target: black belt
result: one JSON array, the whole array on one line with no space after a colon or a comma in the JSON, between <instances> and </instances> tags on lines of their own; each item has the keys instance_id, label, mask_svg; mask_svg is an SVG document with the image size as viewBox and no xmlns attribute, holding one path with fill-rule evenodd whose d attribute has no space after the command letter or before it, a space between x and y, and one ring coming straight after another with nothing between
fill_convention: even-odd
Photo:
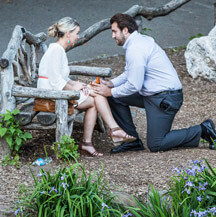
<instances>
[{"instance_id":1,"label":"black belt","mask_svg":"<svg viewBox=\"0 0 216 217\"><path fill-rule=\"evenodd\" d=\"M159 92L154 94L154 96L157 95L165 94L169 94L182 93L182 89L177 89L179 90L170 90Z\"/></svg>"}]
</instances>

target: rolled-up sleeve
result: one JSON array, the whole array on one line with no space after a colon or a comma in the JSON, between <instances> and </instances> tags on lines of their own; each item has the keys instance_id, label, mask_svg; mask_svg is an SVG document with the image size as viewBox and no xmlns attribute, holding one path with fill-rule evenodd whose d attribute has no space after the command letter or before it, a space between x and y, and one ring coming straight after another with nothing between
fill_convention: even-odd
<instances>
[{"instance_id":1,"label":"rolled-up sleeve","mask_svg":"<svg viewBox=\"0 0 216 217\"><path fill-rule=\"evenodd\" d=\"M141 90L142 88L143 83L145 74L146 65L147 61L145 57L139 50L135 49L128 49L126 53L126 69L124 73L123 72L121 81L123 81L124 77L124 82L117 86L115 83L120 83L117 79L117 82L113 79L114 81L114 88L111 89L112 96L116 98L131 95Z\"/></svg>"}]
</instances>

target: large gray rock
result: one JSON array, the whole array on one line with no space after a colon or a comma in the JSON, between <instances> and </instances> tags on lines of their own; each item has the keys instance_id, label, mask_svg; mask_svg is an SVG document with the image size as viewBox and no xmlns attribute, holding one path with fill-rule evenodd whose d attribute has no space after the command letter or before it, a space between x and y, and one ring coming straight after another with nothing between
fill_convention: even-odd
<instances>
[{"instance_id":1,"label":"large gray rock","mask_svg":"<svg viewBox=\"0 0 216 217\"><path fill-rule=\"evenodd\" d=\"M188 43L187 48L185 52L186 65L188 73L194 78L196 78L199 76L203 77L211 81L216 82L216 26L209 32L208 36L204 36L199 38L196 38L192 40Z\"/></svg>"}]
</instances>

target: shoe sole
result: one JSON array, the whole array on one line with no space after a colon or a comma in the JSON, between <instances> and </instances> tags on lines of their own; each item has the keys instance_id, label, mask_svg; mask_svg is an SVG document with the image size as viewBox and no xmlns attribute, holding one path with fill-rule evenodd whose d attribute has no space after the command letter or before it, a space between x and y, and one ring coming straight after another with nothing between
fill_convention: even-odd
<instances>
[{"instance_id":1,"label":"shoe sole","mask_svg":"<svg viewBox=\"0 0 216 217\"><path fill-rule=\"evenodd\" d=\"M207 119L207 121L209 121L214 132L216 134L215 126L214 122L210 119ZM211 143L213 138L211 137L210 136L211 141L208 142L212 144L209 145L213 144ZM205 137L204 139L207 141L208 141Z\"/></svg>"},{"instance_id":2,"label":"shoe sole","mask_svg":"<svg viewBox=\"0 0 216 217\"><path fill-rule=\"evenodd\" d=\"M127 150L123 150L118 152L112 152L112 149L110 152L111 154L115 154L129 151L138 151L145 150L145 149L143 146L142 148L140 147L136 148L130 149Z\"/></svg>"}]
</instances>

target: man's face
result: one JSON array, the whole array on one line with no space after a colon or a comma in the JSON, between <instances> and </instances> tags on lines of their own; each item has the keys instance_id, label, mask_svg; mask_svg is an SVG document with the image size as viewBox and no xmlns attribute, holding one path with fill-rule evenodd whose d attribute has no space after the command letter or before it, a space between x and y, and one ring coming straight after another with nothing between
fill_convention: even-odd
<instances>
[{"instance_id":1,"label":"man's face","mask_svg":"<svg viewBox=\"0 0 216 217\"><path fill-rule=\"evenodd\" d=\"M115 39L117 45L119 46L123 46L126 40L125 36L122 31L118 28L118 25L115 21L111 26L112 34L112 38Z\"/></svg>"}]
</instances>

